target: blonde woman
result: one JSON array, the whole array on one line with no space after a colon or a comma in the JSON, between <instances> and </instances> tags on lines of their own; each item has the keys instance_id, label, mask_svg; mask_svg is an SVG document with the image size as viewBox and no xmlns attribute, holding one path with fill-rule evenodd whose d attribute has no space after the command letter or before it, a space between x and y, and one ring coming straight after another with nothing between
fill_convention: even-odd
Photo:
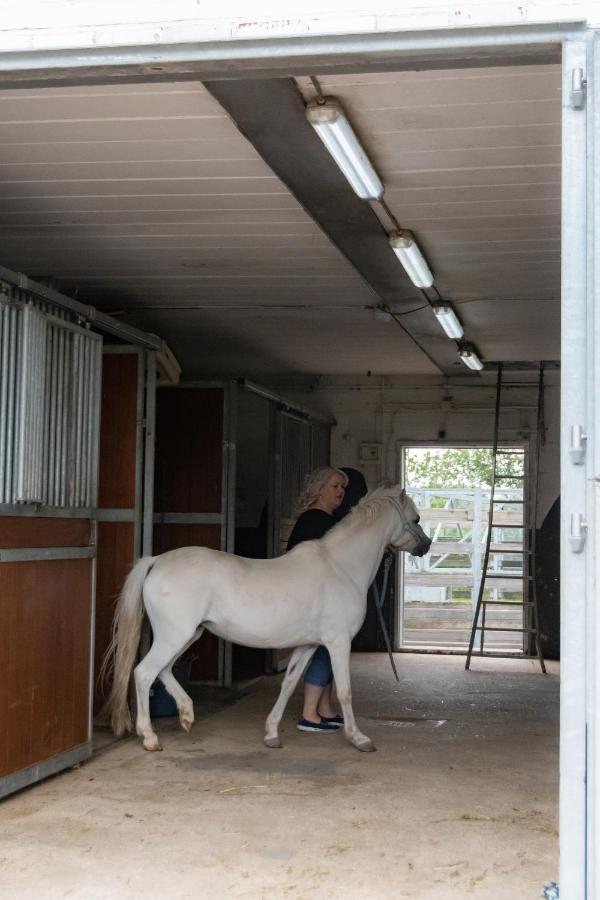
<instances>
[{"instance_id":1,"label":"blonde woman","mask_svg":"<svg viewBox=\"0 0 600 900\"><path fill-rule=\"evenodd\" d=\"M321 467L310 473L306 479L303 492L298 500L298 507L301 513L290 536L287 547L288 551L301 542L321 538L337 521L334 515L342 503L349 477L342 470L330 467ZM332 694L333 676L329 653L325 647L319 646L306 671L304 678L304 696L302 716L297 725L299 730L316 733L336 732L343 724L343 719L332 707Z\"/></svg>"}]
</instances>

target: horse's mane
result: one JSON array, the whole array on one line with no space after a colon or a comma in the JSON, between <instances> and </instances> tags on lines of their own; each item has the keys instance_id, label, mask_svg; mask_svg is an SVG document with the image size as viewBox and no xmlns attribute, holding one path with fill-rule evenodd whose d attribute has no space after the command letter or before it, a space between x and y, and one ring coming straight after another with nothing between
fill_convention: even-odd
<instances>
[{"instance_id":1,"label":"horse's mane","mask_svg":"<svg viewBox=\"0 0 600 900\"><path fill-rule=\"evenodd\" d=\"M375 489L366 494L337 525L326 534L325 538L336 531L339 535L339 530L351 528L358 523L370 523L376 520L387 506L387 501L392 500L398 501L400 492L398 486L383 486Z\"/></svg>"}]
</instances>

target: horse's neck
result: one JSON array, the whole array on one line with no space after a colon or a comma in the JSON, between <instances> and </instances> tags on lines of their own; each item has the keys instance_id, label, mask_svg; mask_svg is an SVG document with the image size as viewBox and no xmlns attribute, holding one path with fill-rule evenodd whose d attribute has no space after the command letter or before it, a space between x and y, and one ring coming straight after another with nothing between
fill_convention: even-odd
<instances>
[{"instance_id":1,"label":"horse's neck","mask_svg":"<svg viewBox=\"0 0 600 900\"><path fill-rule=\"evenodd\" d=\"M335 529L330 532L331 540L330 552L335 561L344 572L361 590L365 595L377 572L385 549L389 542L392 530L391 513L385 508L373 522L352 524L336 533Z\"/></svg>"}]
</instances>

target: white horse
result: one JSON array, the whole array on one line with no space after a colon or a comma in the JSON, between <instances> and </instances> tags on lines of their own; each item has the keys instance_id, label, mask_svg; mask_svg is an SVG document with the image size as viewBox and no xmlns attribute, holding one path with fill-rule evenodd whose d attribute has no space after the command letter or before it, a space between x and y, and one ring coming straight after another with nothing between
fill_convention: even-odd
<instances>
[{"instance_id":1,"label":"white horse","mask_svg":"<svg viewBox=\"0 0 600 900\"><path fill-rule=\"evenodd\" d=\"M280 648L295 647L276 702L266 721L265 745L281 748L278 727L288 700L317 647L322 644L329 650L346 736L359 751L375 750L369 738L358 729L352 707L349 668L350 646L365 617L368 590L387 546L422 557L432 544L420 526L416 506L399 486L375 489L321 539L303 542L283 556L267 560L249 559L201 547L187 547L140 559L130 572L118 602L113 627L113 638L104 663L114 665L113 686L105 709L117 736L132 728L127 699L129 681L138 648L144 606L153 630L153 645L135 669L137 704L136 730L147 750L161 750L149 716L149 689L157 676L176 702L182 727L189 732L194 720L193 703L171 672L174 662L206 629L223 639L255 648Z\"/></svg>"}]
</instances>

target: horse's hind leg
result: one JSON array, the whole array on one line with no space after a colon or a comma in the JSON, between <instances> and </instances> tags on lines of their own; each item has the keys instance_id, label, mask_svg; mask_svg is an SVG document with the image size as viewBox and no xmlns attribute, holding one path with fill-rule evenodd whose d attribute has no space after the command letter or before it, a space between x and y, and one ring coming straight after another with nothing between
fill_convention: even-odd
<instances>
[{"instance_id":1,"label":"horse's hind leg","mask_svg":"<svg viewBox=\"0 0 600 900\"><path fill-rule=\"evenodd\" d=\"M281 744L278 733L278 727L287 703L297 684L310 658L316 650L316 645L300 646L294 650L289 663L283 680L278 698L267 718L264 742L269 748L281 748Z\"/></svg>"},{"instance_id":2,"label":"horse's hind leg","mask_svg":"<svg viewBox=\"0 0 600 900\"><path fill-rule=\"evenodd\" d=\"M172 665L189 641L189 637L187 636L175 647L172 642L167 643L159 637L155 639L148 653L134 670L134 676L136 688L137 705L136 732L143 740L143 747L148 750L162 750L157 736L152 727L149 711L149 690L159 673Z\"/></svg>"},{"instance_id":3,"label":"horse's hind leg","mask_svg":"<svg viewBox=\"0 0 600 900\"><path fill-rule=\"evenodd\" d=\"M173 661L159 673L159 678L176 703L179 715L180 723L183 729L188 732L190 731L194 721L194 715L193 702L189 696L172 673ZM194 635L181 650L177 656L181 656L194 642L200 638L204 630L203 628L199 628Z\"/></svg>"},{"instance_id":4,"label":"horse's hind leg","mask_svg":"<svg viewBox=\"0 0 600 900\"><path fill-rule=\"evenodd\" d=\"M342 709L345 735L356 748L362 751L372 751L376 749L369 738L357 726L352 706L352 702L349 663L350 659L350 640L346 638L340 638L331 643L326 645L330 654L335 682L337 697Z\"/></svg>"}]
</instances>

